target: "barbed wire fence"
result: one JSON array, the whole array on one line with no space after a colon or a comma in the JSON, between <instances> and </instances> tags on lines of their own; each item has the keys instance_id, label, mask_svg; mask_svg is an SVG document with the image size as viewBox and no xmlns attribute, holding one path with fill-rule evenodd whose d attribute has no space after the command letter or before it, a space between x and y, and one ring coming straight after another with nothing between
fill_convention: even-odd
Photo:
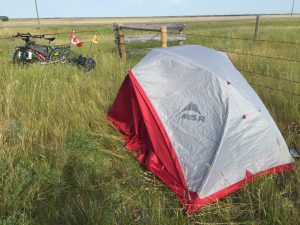
<instances>
[{"instance_id":1,"label":"barbed wire fence","mask_svg":"<svg viewBox=\"0 0 300 225\"><path fill-rule=\"evenodd\" d=\"M266 55L264 55L248 52L235 51L230 49L218 48L213 49L226 53L241 55L251 57L260 58L285 62L296 63L300 63L300 59L288 58ZM251 76L267 77L271 79L277 80L285 82L299 86L300 80L295 80L284 78L279 74L271 74L273 75L258 72L243 68L237 66L237 69L241 72L253 75ZM244 41L249 41L253 42L253 38L238 37L213 35L196 33L197 32L188 32L184 34L188 37L211 38L220 39L224 39ZM296 97L300 97L300 93L298 93L269 86L266 85L249 82L251 85L272 90L291 95ZM276 40L258 39L254 42L260 42L274 44L274 43L279 44L285 45L300 46L300 42L290 41ZM50 33L45 33L42 35L67 35L71 32L52 32ZM99 31L93 30L82 30L80 31L76 31L76 34L85 33L96 33ZM146 49L132 49L133 52L142 51L144 54L152 48L148 48ZM14 39L11 35L6 37L0 37L0 40L12 40ZM102 53L113 53L115 50L109 50L107 51L102 51ZM7 49L4 51L12 51L15 49ZM173 34L172 32L168 32L168 34Z\"/></svg>"},{"instance_id":2,"label":"barbed wire fence","mask_svg":"<svg viewBox=\"0 0 300 225\"><path fill-rule=\"evenodd\" d=\"M221 39L228 39L237 40L248 41L252 41L253 43L253 39L241 37L222 36L214 35L212 35L202 34L191 32L193 33L184 33L187 35L202 37L214 38ZM266 42L273 43L286 44L299 45L300 43L300 42L287 41L277 40L259 39L258 39L254 41L257 42Z\"/></svg>"},{"instance_id":3,"label":"barbed wire fence","mask_svg":"<svg viewBox=\"0 0 300 225\"><path fill-rule=\"evenodd\" d=\"M300 63L300 59L288 58L274 56L257 54L255 53L236 51L230 49L216 48L214 49L226 53L241 55L250 57L261 58L271 60L275 60L287 63ZM236 66L239 71L243 73L249 74L253 76L260 77L266 77L275 80L286 82L290 84L295 85L300 88L299 83L300 85L300 80L297 80L284 78L279 74L271 74L273 75L258 72L240 67ZM241 37L220 36L216 35L198 34L200 33L191 32L193 33L185 33L187 36L207 38L226 39L234 40L247 41L253 42L253 39ZM249 82L251 85L272 90L279 92L297 97L300 97L300 92L293 92L289 90L285 90L278 88L256 83ZM258 39L254 42L261 42L273 44L275 43L277 44L297 46L298 47L300 46L299 42L290 41L274 40Z\"/></svg>"}]
</instances>

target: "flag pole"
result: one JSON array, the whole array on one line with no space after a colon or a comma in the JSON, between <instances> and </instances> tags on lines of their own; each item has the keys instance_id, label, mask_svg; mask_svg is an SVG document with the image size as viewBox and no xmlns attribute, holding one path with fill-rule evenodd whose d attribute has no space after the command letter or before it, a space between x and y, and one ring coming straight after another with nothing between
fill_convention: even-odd
<instances>
[{"instance_id":1,"label":"flag pole","mask_svg":"<svg viewBox=\"0 0 300 225\"><path fill-rule=\"evenodd\" d=\"M94 35L94 36L91 42L88 52L87 56L89 56L91 49L93 44L98 44L99 40L99 37L96 35L98 34Z\"/></svg>"},{"instance_id":2,"label":"flag pole","mask_svg":"<svg viewBox=\"0 0 300 225\"><path fill-rule=\"evenodd\" d=\"M70 39L72 39L75 32L75 30L73 28L69 38L69 46L71 46L72 40Z\"/></svg>"},{"instance_id":3,"label":"flag pole","mask_svg":"<svg viewBox=\"0 0 300 225\"><path fill-rule=\"evenodd\" d=\"M90 45L87 55L87 58L89 56L93 43L93 41Z\"/></svg>"}]
</instances>

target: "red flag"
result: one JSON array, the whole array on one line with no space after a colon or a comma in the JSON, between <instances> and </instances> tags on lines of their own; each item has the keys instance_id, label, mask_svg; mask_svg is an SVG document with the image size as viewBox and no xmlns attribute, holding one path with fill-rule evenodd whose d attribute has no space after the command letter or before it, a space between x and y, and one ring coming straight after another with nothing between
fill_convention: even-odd
<instances>
[{"instance_id":1,"label":"red flag","mask_svg":"<svg viewBox=\"0 0 300 225\"><path fill-rule=\"evenodd\" d=\"M76 35L72 32L74 32L73 30L70 34L70 39L72 44L76 45L77 47L81 47L84 43L79 41L75 36Z\"/></svg>"}]
</instances>

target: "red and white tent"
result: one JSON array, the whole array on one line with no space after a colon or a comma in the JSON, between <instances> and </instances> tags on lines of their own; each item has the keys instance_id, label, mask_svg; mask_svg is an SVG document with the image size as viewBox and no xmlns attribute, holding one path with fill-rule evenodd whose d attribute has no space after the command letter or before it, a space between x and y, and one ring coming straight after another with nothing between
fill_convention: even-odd
<instances>
[{"instance_id":1,"label":"red and white tent","mask_svg":"<svg viewBox=\"0 0 300 225\"><path fill-rule=\"evenodd\" d=\"M108 114L108 118L125 137L126 147L132 151L137 160L158 177L175 192L188 213L192 212L225 196L237 190L257 176L267 174L284 172L292 168L293 159L281 134L265 106L255 92L231 62L228 56L224 53L200 46L181 46L153 50L144 58L128 73Z\"/></svg>"}]
</instances>

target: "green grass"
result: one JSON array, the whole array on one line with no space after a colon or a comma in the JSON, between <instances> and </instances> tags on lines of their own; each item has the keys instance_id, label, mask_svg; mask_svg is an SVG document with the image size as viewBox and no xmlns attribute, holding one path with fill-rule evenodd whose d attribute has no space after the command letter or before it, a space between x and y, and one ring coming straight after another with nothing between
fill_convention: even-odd
<instances>
[{"instance_id":1,"label":"green grass","mask_svg":"<svg viewBox=\"0 0 300 225\"><path fill-rule=\"evenodd\" d=\"M35 64L24 68L12 65L11 58L16 41L2 40L0 44L0 224L171 224L300 224L300 165L298 160L293 171L280 175L274 175L261 178L237 192L215 203L205 207L193 215L186 216L176 196L162 183L138 164L129 152L125 151L120 135L106 119L106 114L114 99L119 87L127 72L131 68L141 59L142 55L129 58L126 64L121 63L115 53L110 53L114 48L112 27L78 27L77 30L96 29L102 36L102 42L91 49L98 63L95 71L87 73L72 65L57 64L44 66ZM300 98L272 90L253 86L270 111L290 146L300 147L299 125L300 121ZM206 45L205 46L272 56L300 59L300 45L265 43L189 36L186 43ZM236 66L261 73L272 75L277 74L283 78L299 80L300 64L233 54L233 61ZM199 23L188 24L187 31L211 35L233 36L253 38L255 20ZM300 41L300 19L286 20L261 20L260 39ZM250 82L290 91L300 94L300 85L269 78L244 74ZM72 28L66 27L21 30L12 28L0 30L2 36L24 31L33 33L68 32ZM59 35L56 43L68 43L68 35ZM93 34L78 34L78 39L91 40ZM75 49L76 52L87 52L89 44L81 49ZM153 44L144 44L151 48ZM137 47L132 45L127 48Z\"/></svg>"}]
</instances>

